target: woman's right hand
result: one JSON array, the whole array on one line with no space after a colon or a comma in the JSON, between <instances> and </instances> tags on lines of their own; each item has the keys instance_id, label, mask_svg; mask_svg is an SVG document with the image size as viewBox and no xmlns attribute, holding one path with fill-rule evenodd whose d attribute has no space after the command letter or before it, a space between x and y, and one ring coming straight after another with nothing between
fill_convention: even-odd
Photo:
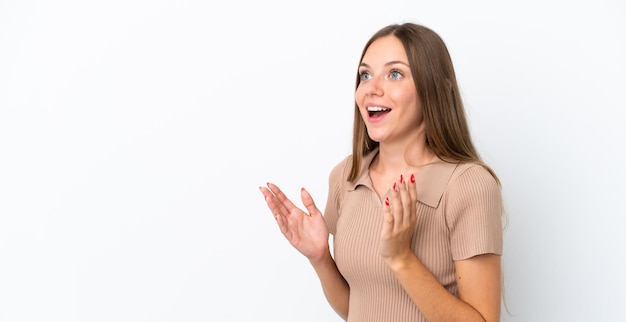
<instances>
[{"instance_id":1,"label":"woman's right hand","mask_svg":"<svg viewBox=\"0 0 626 322\"><path fill-rule=\"evenodd\" d=\"M259 187L269 208L273 214L282 233L286 238L295 248L312 262L321 261L325 256L329 255L329 232L325 221L321 213L315 205L311 196L303 187L301 190L301 198L304 205L309 213L308 214L294 205L276 185L268 182L267 187Z\"/></svg>"}]
</instances>

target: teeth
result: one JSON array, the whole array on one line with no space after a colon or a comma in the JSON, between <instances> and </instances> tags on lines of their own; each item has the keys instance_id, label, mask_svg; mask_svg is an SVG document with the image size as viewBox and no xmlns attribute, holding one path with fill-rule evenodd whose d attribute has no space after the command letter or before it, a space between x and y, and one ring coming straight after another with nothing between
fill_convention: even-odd
<instances>
[{"instance_id":1,"label":"teeth","mask_svg":"<svg viewBox=\"0 0 626 322\"><path fill-rule=\"evenodd\" d=\"M370 112L378 112L390 110L387 108L376 106L371 106L366 109Z\"/></svg>"}]
</instances>

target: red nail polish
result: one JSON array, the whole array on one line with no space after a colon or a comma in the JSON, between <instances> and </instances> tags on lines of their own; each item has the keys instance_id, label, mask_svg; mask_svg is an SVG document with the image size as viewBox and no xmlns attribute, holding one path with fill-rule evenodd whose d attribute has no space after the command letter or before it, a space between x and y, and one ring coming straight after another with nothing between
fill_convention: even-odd
<instances>
[{"instance_id":1,"label":"red nail polish","mask_svg":"<svg viewBox=\"0 0 626 322\"><path fill-rule=\"evenodd\" d=\"M388 196L385 200L385 205L388 206L389 206L390 203L389 202Z\"/></svg>"},{"instance_id":2,"label":"red nail polish","mask_svg":"<svg viewBox=\"0 0 626 322\"><path fill-rule=\"evenodd\" d=\"M394 182L393 189L395 191L397 191L397 183Z\"/></svg>"},{"instance_id":3,"label":"red nail polish","mask_svg":"<svg viewBox=\"0 0 626 322\"><path fill-rule=\"evenodd\" d=\"M415 183L415 177L413 173L410 178L410 182L413 183Z\"/></svg>"},{"instance_id":4,"label":"red nail polish","mask_svg":"<svg viewBox=\"0 0 626 322\"><path fill-rule=\"evenodd\" d=\"M400 183L403 183L403 176L401 173L400 178Z\"/></svg>"}]
</instances>

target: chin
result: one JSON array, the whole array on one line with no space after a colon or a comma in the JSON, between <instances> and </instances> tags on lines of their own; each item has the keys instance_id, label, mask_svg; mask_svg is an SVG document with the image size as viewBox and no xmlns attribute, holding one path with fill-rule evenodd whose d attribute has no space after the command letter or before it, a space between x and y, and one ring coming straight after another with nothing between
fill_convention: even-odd
<instances>
[{"instance_id":1,"label":"chin","mask_svg":"<svg viewBox=\"0 0 626 322\"><path fill-rule=\"evenodd\" d=\"M384 135L380 133L372 132L368 131L368 137L372 140L379 143L383 140L385 136Z\"/></svg>"}]
</instances>

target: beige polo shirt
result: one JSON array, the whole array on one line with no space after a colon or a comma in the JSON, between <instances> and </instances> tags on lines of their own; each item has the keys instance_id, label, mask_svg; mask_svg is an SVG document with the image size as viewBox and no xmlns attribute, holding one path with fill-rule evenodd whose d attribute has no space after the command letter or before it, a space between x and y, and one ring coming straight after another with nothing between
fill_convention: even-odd
<instances>
[{"instance_id":1,"label":"beige polo shirt","mask_svg":"<svg viewBox=\"0 0 626 322\"><path fill-rule=\"evenodd\" d=\"M437 160L426 166L415 176L418 199L417 210L417 223L411 247L421 261L448 291L458 297L454 261L465 259L481 254L490 253L502 255L502 204L500 188L493 176L480 164L453 164ZM373 188L368 169L378 151L376 150L364 157L362 170L354 184L347 181L351 163L351 155L334 167L329 176L329 193L324 215L333 239L335 260L340 271L350 286L349 321L371 322L426 321L395 278L378 253L379 238L382 225L382 202Z\"/></svg>"}]
</instances>

